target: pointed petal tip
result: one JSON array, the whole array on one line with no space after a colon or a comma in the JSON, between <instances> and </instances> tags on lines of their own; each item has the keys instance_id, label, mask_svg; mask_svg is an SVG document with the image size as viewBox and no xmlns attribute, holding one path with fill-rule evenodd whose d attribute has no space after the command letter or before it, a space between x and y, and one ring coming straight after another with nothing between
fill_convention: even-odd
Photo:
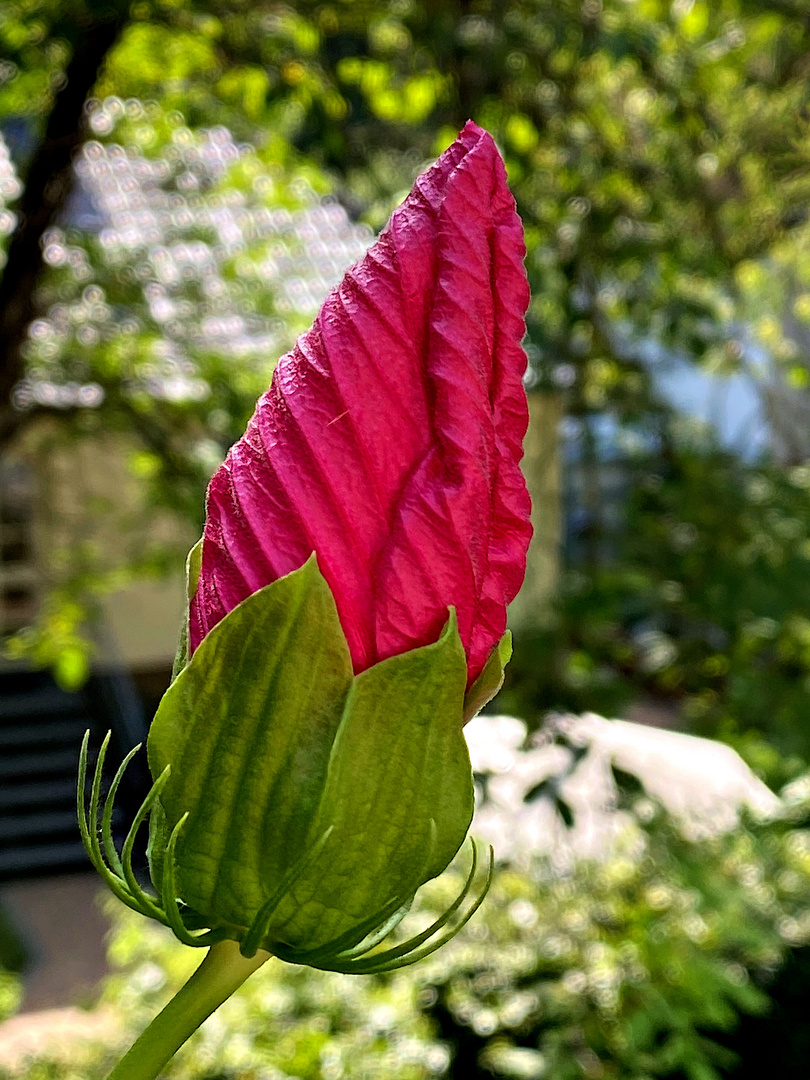
<instances>
[{"instance_id":1,"label":"pointed petal tip","mask_svg":"<svg viewBox=\"0 0 810 1080\"><path fill-rule=\"evenodd\" d=\"M312 328L278 364L270 391L261 399L248 430L210 485L200 590L190 612L192 647L249 592L302 565L313 548L335 598L357 672L383 658L433 640L437 624L455 606L473 679L504 630L505 603L522 573L528 539L528 500L517 497L526 488L518 468L527 417L524 391L523 314L528 302L522 230L501 157L490 133L470 119L446 152L419 180L380 238L326 300ZM499 609L496 618L480 618L485 593ZM469 488L457 491L459 476Z\"/></svg>"}]
</instances>

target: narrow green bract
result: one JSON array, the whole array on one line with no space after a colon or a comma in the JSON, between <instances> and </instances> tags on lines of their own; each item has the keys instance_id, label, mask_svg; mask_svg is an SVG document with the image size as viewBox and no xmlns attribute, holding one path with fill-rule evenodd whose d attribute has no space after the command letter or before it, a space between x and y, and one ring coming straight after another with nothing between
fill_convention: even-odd
<instances>
[{"instance_id":1,"label":"narrow green bract","mask_svg":"<svg viewBox=\"0 0 810 1080\"><path fill-rule=\"evenodd\" d=\"M462 729L467 666L453 613L438 642L381 662L355 677L331 592L313 556L302 568L251 595L210 631L165 695L149 733L149 763L155 778L172 766L159 796L160 812L153 817L150 859L156 887L162 889L167 839L176 826L173 882L186 907L186 921L218 929L243 942L253 923L250 949L258 945L293 959L308 953L329 956L331 942L344 953L409 903L420 884L444 870L464 839L472 816L472 776Z\"/></svg>"},{"instance_id":2,"label":"narrow green bract","mask_svg":"<svg viewBox=\"0 0 810 1080\"><path fill-rule=\"evenodd\" d=\"M512 633L507 630L491 653L481 673L467 692L464 703L464 724L473 718L499 691L504 681L506 667L512 655Z\"/></svg>"},{"instance_id":3,"label":"narrow green bract","mask_svg":"<svg viewBox=\"0 0 810 1080\"><path fill-rule=\"evenodd\" d=\"M202 553L202 538L189 551L185 564L186 592L189 603L196 593L201 569ZM179 640L172 671L172 682L186 665L189 657L189 613L187 604L179 636Z\"/></svg>"}]
</instances>

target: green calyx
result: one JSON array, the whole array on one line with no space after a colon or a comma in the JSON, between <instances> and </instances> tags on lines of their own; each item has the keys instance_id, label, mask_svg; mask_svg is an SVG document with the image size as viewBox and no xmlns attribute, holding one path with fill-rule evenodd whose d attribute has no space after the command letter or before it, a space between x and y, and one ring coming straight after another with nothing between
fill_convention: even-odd
<instances>
[{"instance_id":1,"label":"green calyx","mask_svg":"<svg viewBox=\"0 0 810 1080\"><path fill-rule=\"evenodd\" d=\"M465 724L477 714L488 702L494 698L503 685L506 667L512 655L512 633L507 630L489 657L482 671L465 695L464 703L463 720Z\"/></svg>"},{"instance_id":2,"label":"green calyx","mask_svg":"<svg viewBox=\"0 0 810 1080\"><path fill-rule=\"evenodd\" d=\"M477 862L474 844L471 874L459 898L438 921L408 942L384 950L380 944L408 912L417 888L447 867L468 832L473 806L472 775L462 728L477 682L465 699L466 662L453 611L438 641L382 662L356 676L330 590L313 557L301 569L254 593L213 628L187 663L181 644L175 679L155 716L148 739L149 764L156 782L135 820L119 857L111 838L112 801L129 758L124 762L101 806L102 747L86 810L86 743L82 757L80 824L91 859L123 902L166 924L187 944L208 945L227 937L238 941L245 957L262 948L288 961L347 972L383 972L414 962L441 945L476 911L490 880L468 911L461 911L473 885ZM134 833L150 817L150 869L157 896L141 888L130 867ZM487 675L487 699L502 676L503 655L499 653L496 673ZM196 584L193 551L189 561L190 588Z\"/></svg>"},{"instance_id":3,"label":"green calyx","mask_svg":"<svg viewBox=\"0 0 810 1080\"><path fill-rule=\"evenodd\" d=\"M188 601L180 631L179 640L172 671L172 683L188 662L189 656L189 606L196 592L201 570L203 542L201 538L190 550L187 557L185 567L186 591Z\"/></svg>"}]
</instances>

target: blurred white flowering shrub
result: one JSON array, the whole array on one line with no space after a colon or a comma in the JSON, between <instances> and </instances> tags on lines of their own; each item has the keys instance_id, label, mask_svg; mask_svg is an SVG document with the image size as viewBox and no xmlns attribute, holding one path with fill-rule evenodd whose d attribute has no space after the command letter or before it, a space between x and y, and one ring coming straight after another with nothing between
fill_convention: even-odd
<instances>
[{"instance_id":1,"label":"blurred white flowering shrub","mask_svg":"<svg viewBox=\"0 0 810 1080\"><path fill-rule=\"evenodd\" d=\"M231 391L248 409L267 384L275 361L308 324L329 289L339 281L346 267L362 255L372 238L371 229L351 223L340 204L322 201L323 181L315 170L292 162L286 141L267 138L261 148L239 142L225 126L191 131L181 114L153 103L109 97L88 103L89 127L97 137L85 143L75 165L79 187L64 228L51 228L44 237L44 258L51 271L46 288L47 313L29 327L28 375L16 391L17 406L94 407L111 394L190 406L216 399L224 417L207 416L204 403L198 419L208 421L215 436L228 418L224 381L237 383Z\"/></svg>"},{"instance_id":2,"label":"blurred white flowering shrub","mask_svg":"<svg viewBox=\"0 0 810 1080\"><path fill-rule=\"evenodd\" d=\"M475 830L498 840L500 863L492 891L479 913L457 939L426 962L390 977L345 977L272 962L254 977L199 1033L166 1072L167 1080L351 1080L505 1077L514 1080L644 1080L654 1077L706 1080L743 1075L733 1049L742 1018L767 1015L770 987L788 957L810 941L810 777L794 782L777 801L736 758L717 744L591 716L558 718L528 744L524 725L510 717L481 717L470 725L469 739L480 795ZM108 1043L65 1048L23 1064L3 1080L101 1080L119 1049L190 972L198 959L157 927L117 908L109 954L116 970L103 991L100 1008L110 1011ZM462 854L457 867L424 889L412 926L447 904L457 890L467 861ZM694 816L681 798L696 776L704 788ZM710 828L704 807L727 807ZM777 1064L785 1049L762 1045ZM713 802L709 795L727 785L724 798ZM686 754L694 769L679 768ZM676 815L663 808L672 799Z\"/></svg>"}]
</instances>

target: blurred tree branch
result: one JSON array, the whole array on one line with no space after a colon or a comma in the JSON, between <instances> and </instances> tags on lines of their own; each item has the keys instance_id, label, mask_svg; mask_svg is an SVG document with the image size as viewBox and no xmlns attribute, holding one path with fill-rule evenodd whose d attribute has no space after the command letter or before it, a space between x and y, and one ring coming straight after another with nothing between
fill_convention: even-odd
<instances>
[{"instance_id":1,"label":"blurred tree branch","mask_svg":"<svg viewBox=\"0 0 810 1080\"><path fill-rule=\"evenodd\" d=\"M98 71L124 25L125 17L108 14L96 22L76 27L72 55L65 71L43 134L28 168L24 190L17 208L18 222L9 246L6 265L0 279L0 445L8 439L19 426L24 415L12 408L12 393L24 370L22 350L29 326L37 312L37 283L44 264L41 240L45 231L59 219L70 197L74 185L73 156L82 143L84 106L97 78Z\"/></svg>"}]
</instances>

